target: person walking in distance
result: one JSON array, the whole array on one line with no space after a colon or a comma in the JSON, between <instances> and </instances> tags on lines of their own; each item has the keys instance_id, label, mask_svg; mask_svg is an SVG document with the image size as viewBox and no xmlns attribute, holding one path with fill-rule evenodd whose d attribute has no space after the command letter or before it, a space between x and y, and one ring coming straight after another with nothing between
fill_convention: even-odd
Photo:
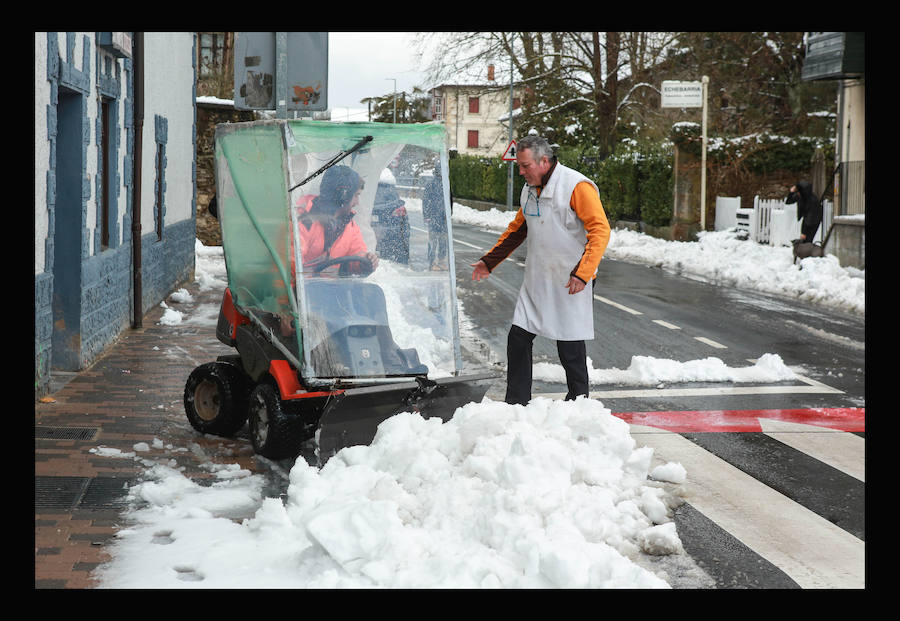
<instances>
[{"instance_id":1,"label":"person walking in distance","mask_svg":"<svg viewBox=\"0 0 900 621\"><path fill-rule=\"evenodd\" d=\"M490 276L493 269L525 241L527 252L524 281L519 293L507 342L507 387L505 402L525 405L531 400L532 378L532 345L536 335L557 341L558 356L565 371L568 391L565 399L573 400L578 396L588 396L589 388L585 341L594 337L592 288L598 267L609 241L610 229L596 184L584 175L558 162L547 139L529 134L517 144L517 165L526 182L520 197L520 206L514 218L490 251L473 264L472 280L479 281Z\"/></svg>"}]
</instances>

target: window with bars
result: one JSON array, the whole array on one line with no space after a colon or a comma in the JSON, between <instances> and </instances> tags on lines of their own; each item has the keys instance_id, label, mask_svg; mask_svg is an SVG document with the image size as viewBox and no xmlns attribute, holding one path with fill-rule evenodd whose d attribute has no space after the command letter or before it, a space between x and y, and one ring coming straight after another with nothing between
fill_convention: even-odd
<instances>
[{"instance_id":1,"label":"window with bars","mask_svg":"<svg viewBox=\"0 0 900 621\"><path fill-rule=\"evenodd\" d=\"M209 77L218 71L223 65L226 46L225 33L208 32L210 33L199 33L198 58L198 70L200 78Z\"/></svg>"}]
</instances>

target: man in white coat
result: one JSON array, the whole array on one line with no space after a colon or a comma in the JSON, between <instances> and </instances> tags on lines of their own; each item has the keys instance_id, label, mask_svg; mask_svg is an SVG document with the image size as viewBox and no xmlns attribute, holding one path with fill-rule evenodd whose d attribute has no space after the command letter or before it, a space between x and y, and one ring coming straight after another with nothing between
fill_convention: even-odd
<instances>
[{"instance_id":1,"label":"man in white coat","mask_svg":"<svg viewBox=\"0 0 900 621\"><path fill-rule=\"evenodd\" d=\"M524 281L519 293L507 344L507 403L526 404L531 400L532 378L532 344L536 335L557 341L558 354L567 378L567 401L589 393L585 340L594 338L592 289L598 266L609 240L610 229L595 183L580 173L559 163L546 139L530 134L517 143L517 165L526 182L520 197L520 207L513 220L492 249L473 265L472 279L478 281L488 277L493 269L525 240L527 252Z\"/></svg>"}]
</instances>

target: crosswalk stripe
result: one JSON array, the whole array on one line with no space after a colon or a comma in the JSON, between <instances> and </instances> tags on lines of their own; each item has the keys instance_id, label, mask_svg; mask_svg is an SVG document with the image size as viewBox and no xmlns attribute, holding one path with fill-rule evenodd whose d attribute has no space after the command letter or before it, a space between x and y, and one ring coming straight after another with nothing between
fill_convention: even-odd
<instances>
[{"instance_id":1,"label":"crosswalk stripe","mask_svg":"<svg viewBox=\"0 0 900 621\"><path fill-rule=\"evenodd\" d=\"M592 390L589 394L590 398L598 400L624 398L660 398L683 397L751 395L770 394L838 394L842 391L807 377L795 374L797 380L805 385L799 386L795 384L763 385L728 385L708 387L664 388L632 388L601 390ZM555 393L547 392L533 395L553 399L564 399L566 393Z\"/></svg>"},{"instance_id":2,"label":"crosswalk stripe","mask_svg":"<svg viewBox=\"0 0 900 621\"><path fill-rule=\"evenodd\" d=\"M638 445L654 448L654 460L679 462L689 473L681 491L685 501L745 545L780 569L803 588L863 588L865 584L865 543L859 539L678 434L651 427L631 425L631 433Z\"/></svg>"},{"instance_id":3,"label":"crosswalk stripe","mask_svg":"<svg viewBox=\"0 0 900 621\"><path fill-rule=\"evenodd\" d=\"M787 421L760 418L759 421L762 431L771 437L859 480L865 482L865 439L850 433L838 430Z\"/></svg>"},{"instance_id":4,"label":"crosswalk stripe","mask_svg":"<svg viewBox=\"0 0 900 621\"><path fill-rule=\"evenodd\" d=\"M720 386L716 387L625 389L596 391L590 391L590 398L598 400L624 398L657 398L715 396L753 395L774 394L809 394L838 393L842 391L824 386L817 386L780 385L776 386ZM553 399L565 399L566 392L546 393L535 393L534 397L538 396Z\"/></svg>"}]
</instances>

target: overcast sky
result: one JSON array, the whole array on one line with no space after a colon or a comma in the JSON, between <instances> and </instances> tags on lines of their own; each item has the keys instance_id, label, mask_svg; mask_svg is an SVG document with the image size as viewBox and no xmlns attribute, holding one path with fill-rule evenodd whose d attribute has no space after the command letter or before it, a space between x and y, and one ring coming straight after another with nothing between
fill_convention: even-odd
<instances>
[{"instance_id":1,"label":"overcast sky","mask_svg":"<svg viewBox=\"0 0 900 621\"><path fill-rule=\"evenodd\" d=\"M418 66L412 43L413 33L393 32L330 32L328 44L329 54L328 79L328 109L349 108L365 109L367 105L359 103L362 98L380 96L394 93L394 78L397 92L411 92L414 86L423 86L423 75Z\"/></svg>"}]
</instances>

